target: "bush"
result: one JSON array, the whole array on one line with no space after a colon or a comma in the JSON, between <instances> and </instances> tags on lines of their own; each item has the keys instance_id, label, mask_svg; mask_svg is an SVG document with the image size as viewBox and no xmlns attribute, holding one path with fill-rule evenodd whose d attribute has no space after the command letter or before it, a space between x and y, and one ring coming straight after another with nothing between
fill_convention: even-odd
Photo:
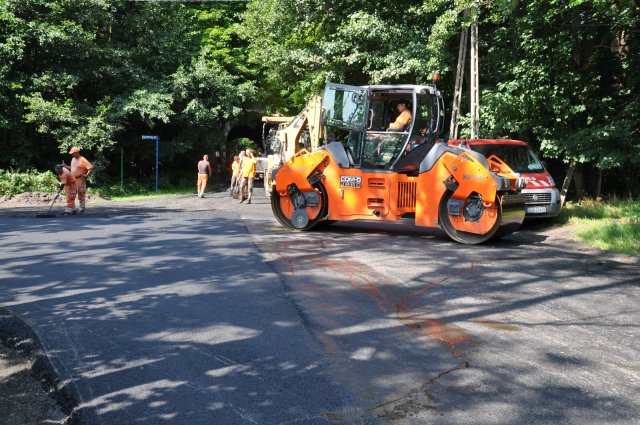
<instances>
[{"instance_id":1,"label":"bush","mask_svg":"<svg viewBox=\"0 0 640 425\"><path fill-rule=\"evenodd\" d=\"M26 192L56 192L59 182L58 178L52 171L39 172L34 170L30 170L26 172L19 172L0 170L0 196L9 194L14 195Z\"/></svg>"},{"instance_id":2,"label":"bush","mask_svg":"<svg viewBox=\"0 0 640 425\"><path fill-rule=\"evenodd\" d=\"M102 197L113 199L122 198L156 196L153 180L140 182L134 181L125 184L122 188L119 183L108 184L104 184L97 186L92 186L90 189L91 193L96 194ZM159 183L159 191L156 195L174 195L195 192L195 185L192 181L188 186L170 186L161 180Z\"/></svg>"}]
</instances>

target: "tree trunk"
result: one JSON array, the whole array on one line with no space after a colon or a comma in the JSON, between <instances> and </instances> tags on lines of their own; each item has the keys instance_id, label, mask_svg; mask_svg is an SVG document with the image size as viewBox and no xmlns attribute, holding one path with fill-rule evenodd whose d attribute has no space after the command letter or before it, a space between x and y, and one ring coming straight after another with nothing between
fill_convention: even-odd
<instances>
[{"instance_id":1,"label":"tree trunk","mask_svg":"<svg viewBox=\"0 0 640 425\"><path fill-rule=\"evenodd\" d=\"M582 164L576 164L573 175L573 179L577 196L579 199L583 198L585 193L583 169Z\"/></svg>"},{"instance_id":2,"label":"tree trunk","mask_svg":"<svg viewBox=\"0 0 640 425\"><path fill-rule=\"evenodd\" d=\"M600 198L602 186L603 173L602 169L598 168L596 178L595 190L594 197L596 199Z\"/></svg>"},{"instance_id":3,"label":"tree trunk","mask_svg":"<svg viewBox=\"0 0 640 425\"><path fill-rule=\"evenodd\" d=\"M568 191L576 166L577 163L574 161L572 161L567 172L567 174L564 180L560 194L561 207L563 206L565 201L566 195Z\"/></svg>"}]
</instances>

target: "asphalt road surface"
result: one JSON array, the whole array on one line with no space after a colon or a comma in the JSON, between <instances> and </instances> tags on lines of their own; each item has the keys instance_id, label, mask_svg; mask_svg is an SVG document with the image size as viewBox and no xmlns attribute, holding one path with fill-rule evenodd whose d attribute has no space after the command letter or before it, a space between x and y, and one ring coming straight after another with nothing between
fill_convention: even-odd
<instances>
[{"instance_id":1,"label":"asphalt road surface","mask_svg":"<svg viewBox=\"0 0 640 425\"><path fill-rule=\"evenodd\" d=\"M19 316L35 331L62 387L76 398L75 420L87 425L163 424L637 424L640 420L640 373L638 335L640 312L640 267L637 259L607 254L586 247L558 233L529 228L494 243L470 247L451 242L441 231L404 224L343 223L304 233L284 230L273 218L267 201L258 189L252 205L239 204L222 193L142 201L89 205L86 215L77 217L35 218L33 209L0 210L0 306Z\"/></svg>"}]
</instances>

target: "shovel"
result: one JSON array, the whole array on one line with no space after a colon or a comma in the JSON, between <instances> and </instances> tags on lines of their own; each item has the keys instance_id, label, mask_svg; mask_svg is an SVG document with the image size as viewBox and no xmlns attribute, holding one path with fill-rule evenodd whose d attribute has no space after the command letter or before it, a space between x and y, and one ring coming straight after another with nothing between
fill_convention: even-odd
<instances>
[{"instance_id":1,"label":"shovel","mask_svg":"<svg viewBox=\"0 0 640 425\"><path fill-rule=\"evenodd\" d=\"M50 218L57 217L53 214L50 214L51 208L58 198L60 194L62 189L59 189L54 198L46 214L38 214L34 217L39 218Z\"/></svg>"}]
</instances>

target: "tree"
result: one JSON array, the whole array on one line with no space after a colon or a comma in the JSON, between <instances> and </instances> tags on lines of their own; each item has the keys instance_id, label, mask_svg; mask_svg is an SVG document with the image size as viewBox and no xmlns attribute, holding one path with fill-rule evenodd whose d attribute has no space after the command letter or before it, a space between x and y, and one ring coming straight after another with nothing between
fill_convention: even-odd
<instances>
[{"instance_id":1,"label":"tree","mask_svg":"<svg viewBox=\"0 0 640 425\"><path fill-rule=\"evenodd\" d=\"M6 24L1 27L0 47L4 65L0 77L3 101L11 116L4 115L5 147L11 150L14 160L22 158L24 164L37 164L50 159L50 154L38 159L37 153L64 153L71 144L99 153L110 149L116 142L117 136L126 131L132 119L167 122L172 113L169 107L171 100L166 94L167 76L185 56L189 58L189 40L175 27L185 23L184 7L177 5L160 5L149 3L113 2L106 0L86 0L79 2L36 0L4 0L0 5L0 15Z\"/></svg>"},{"instance_id":2,"label":"tree","mask_svg":"<svg viewBox=\"0 0 640 425\"><path fill-rule=\"evenodd\" d=\"M331 81L351 84L426 83L448 52L432 50L427 44L440 8L417 5L414 1L402 0L392 2L331 0L320 2L308 0L266 0L249 2L241 34L250 42L250 61L263 69L264 82L260 87L265 94L262 98L281 99L285 101L277 105L289 113L297 112L306 102L309 95L320 92L326 82Z\"/></svg>"},{"instance_id":3,"label":"tree","mask_svg":"<svg viewBox=\"0 0 640 425\"><path fill-rule=\"evenodd\" d=\"M640 111L638 102L639 80L637 73L632 71L638 63L638 45L632 40L638 33L639 16L632 2L585 1L559 2L537 0L519 4L506 15L494 15L481 38L484 47L483 60L483 121L485 134L510 135L525 138L539 145L546 155L593 166L598 170L609 170L630 167L637 172L640 161ZM601 187L597 180L594 187Z\"/></svg>"},{"instance_id":4,"label":"tree","mask_svg":"<svg viewBox=\"0 0 640 425\"><path fill-rule=\"evenodd\" d=\"M92 152L97 166L104 169L120 153L116 146L124 147L130 164L150 164L153 151L140 141L140 134L152 131L161 135L164 142L162 152L165 167L191 151L200 149L212 140L221 139L225 121L239 117L252 93L252 84L243 73L242 56L234 57L234 42L223 34L233 34L234 14L227 14L234 5L187 5L174 2L139 2L100 0L69 1L61 0L0 0L0 116L0 165L17 168L48 168L52 158L61 157L72 144ZM151 173L151 167L139 168L140 175Z\"/></svg>"}]
</instances>

